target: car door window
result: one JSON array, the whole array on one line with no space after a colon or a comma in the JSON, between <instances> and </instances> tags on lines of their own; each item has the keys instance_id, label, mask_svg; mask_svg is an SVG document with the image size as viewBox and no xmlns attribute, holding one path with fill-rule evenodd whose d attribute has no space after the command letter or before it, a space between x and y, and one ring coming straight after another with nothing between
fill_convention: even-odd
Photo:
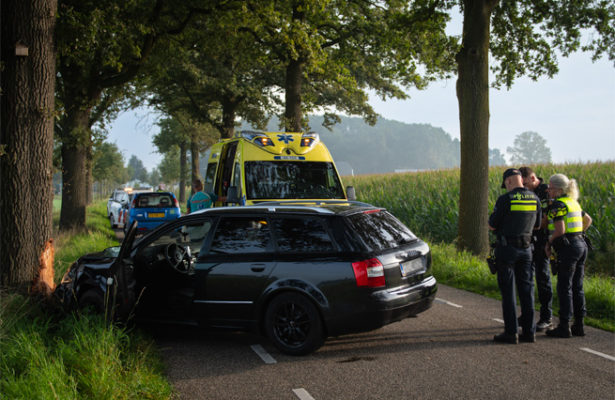
<instances>
[{"instance_id":1,"label":"car door window","mask_svg":"<svg viewBox=\"0 0 615 400\"><path fill-rule=\"evenodd\" d=\"M329 234L323 225L323 221L319 218L283 218L274 221L275 230L276 244L279 252L291 252L314 253L330 252L335 250L335 246Z\"/></svg>"},{"instance_id":2,"label":"car door window","mask_svg":"<svg viewBox=\"0 0 615 400\"><path fill-rule=\"evenodd\" d=\"M190 247L191 254L195 256L200 252L201 248L211 229L212 223L210 219L209 219L188 223L183 225L175 226L170 230L159 236L146 246L150 248L154 248L174 243L186 247Z\"/></svg>"},{"instance_id":3,"label":"car door window","mask_svg":"<svg viewBox=\"0 0 615 400\"><path fill-rule=\"evenodd\" d=\"M263 253L270 250L270 230L267 222L264 218L254 217L242 217L238 218L222 218L217 227L211 247L210 253L221 254Z\"/></svg>"}]
</instances>

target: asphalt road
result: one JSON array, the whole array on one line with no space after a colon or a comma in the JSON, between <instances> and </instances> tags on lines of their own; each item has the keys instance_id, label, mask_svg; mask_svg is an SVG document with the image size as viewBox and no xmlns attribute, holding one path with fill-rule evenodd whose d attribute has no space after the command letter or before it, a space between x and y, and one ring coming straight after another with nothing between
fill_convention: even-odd
<instances>
[{"instance_id":1,"label":"asphalt road","mask_svg":"<svg viewBox=\"0 0 615 400\"><path fill-rule=\"evenodd\" d=\"M321 349L309 356L295 357L282 354L261 337L243 333L224 333L173 327L151 327L167 369L167 374L181 399L424 399L615 399L615 336L611 333L587 327L584 338L556 339L538 334L536 343L513 345L493 343L492 337L503 330L500 302L482 296L440 285L436 301L431 309L414 318L395 323L375 331L329 339Z\"/></svg>"}]
</instances>

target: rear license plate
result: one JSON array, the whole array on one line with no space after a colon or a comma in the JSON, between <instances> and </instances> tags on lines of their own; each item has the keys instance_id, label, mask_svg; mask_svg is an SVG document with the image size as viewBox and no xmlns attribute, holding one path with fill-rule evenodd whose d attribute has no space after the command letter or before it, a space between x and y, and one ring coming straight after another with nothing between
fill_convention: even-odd
<instances>
[{"instance_id":1,"label":"rear license plate","mask_svg":"<svg viewBox=\"0 0 615 400\"><path fill-rule=\"evenodd\" d=\"M164 218L165 216L165 214L163 213L148 213L148 217L151 218Z\"/></svg>"},{"instance_id":2,"label":"rear license plate","mask_svg":"<svg viewBox=\"0 0 615 400\"><path fill-rule=\"evenodd\" d=\"M401 263L400 264L400 268L402 276L406 276L414 274L422 270L423 268L422 258L418 258L413 260Z\"/></svg>"}]
</instances>

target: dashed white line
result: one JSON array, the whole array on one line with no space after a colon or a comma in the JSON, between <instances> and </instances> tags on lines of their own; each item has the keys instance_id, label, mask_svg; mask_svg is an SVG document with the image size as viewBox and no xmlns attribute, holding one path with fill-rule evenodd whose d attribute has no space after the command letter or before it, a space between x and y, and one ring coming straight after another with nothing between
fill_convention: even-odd
<instances>
[{"instance_id":1,"label":"dashed white line","mask_svg":"<svg viewBox=\"0 0 615 400\"><path fill-rule=\"evenodd\" d=\"M504 324L505 323L504 320L497 318L493 318L494 321Z\"/></svg>"},{"instance_id":2,"label":"dashed white line","mask_svg":"<svg viewBox=\"0 0 615 400\"><path fill-rule=\"evenodd\" d=\"M251 346L252 350L267 364L274 364L278 362L261 346L262 345L257 344Z\"/></svg>"},{"instance_id":3,"label":"dashed white line","mask_svg":"<svg viewBox=\"0 0 615 400\"><path fill-rule=\"evenodd\" d=\"M615 361L615 357L599 352L585 347L583 347L579 349L581 350L592 354L594 354L612 361Z\"/></svg>"},{"instance_id":4,"label":"dashed white line","mask_svg":"<svg viewBox=\"0 0 615 400\"><path fill-rule=\"evenodd\" d=\"M316 400L303 388L297 388L299 389L294 389L292 390L295 395L301 400Z\"/></svg>"},{"instance_id":5,"label":"dashed white line","mask_svg":"<svg viewBox=\"0 0 615 400\"><path fill-rule=\"evenodd\" d=\"M458 308L462 308L463 306L438 298L436 298L435 301L438 302L454 307Z\"/></svg>"}]
</instances>

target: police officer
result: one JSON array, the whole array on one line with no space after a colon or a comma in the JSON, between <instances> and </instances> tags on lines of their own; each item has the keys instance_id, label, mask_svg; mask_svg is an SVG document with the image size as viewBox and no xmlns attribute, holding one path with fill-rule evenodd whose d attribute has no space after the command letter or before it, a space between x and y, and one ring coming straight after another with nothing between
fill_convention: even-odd
<instances>
[{"instance_id":1,"label":"police officer","mask_svg":"<svg viewBox=\"0 0 615 400\"><path fill-rule=\"evenodd\" d=\"M555 174L549 178L548 192L554 200L548 211L549 227L550 235L544 251L550 256L552 246L555 250L557 255L557 272L559 276L557 284L557 292L560 304L559 317L559 325L555 328L546 331L547 336L568 338L572 335L579 336L584 336L584 317L586 313L586 308L583 288L584 266L587 257L588 249L582 233L591 225L591 217L583 212L577 200L579 195L578 187L576 181L561 174ZM574 313L574 324L570 326L570 319Z\"/></svg>"},{"instance_id":2,"label":"police officer","mask_svg":"<svg viewBox=\"0 0 615 400\"><path fill-rule=\"evenodd\" d=\"M497 233L497 245L495 251L498 283L502 297L502 306L505 329L503 333L494 336L494 341L515 344L520 340L526 342L535 342L533 282L531 263L531 241L533 229L540 227L541 217L541 211L540 202L534 193L523 187L521 172L517 169L511 169L504 171L502 187L507 189L507 193L499 197L496 202L493 213L489 216L489 228ZM514 287L515 281L522 310L522 334L517 336L518 324L516 313L516 300Z\"/></svg>"},{"instance_id":3,"label":"police officer","mask_svg":"<svg viewBox=\"0 0 615 400\"><path fill-rule=\"evenodd\" d=\"M532 263L535 273L538 296L541 306L539 320L536 324L536 331L541 331L552 328L552 301L553 295L549 265L549 257L546 255L545 248L548 238L547 222L546 216L549 198L547 191L548 184L544 183L542 178L537 177L536 173L529 167L525 166L518 169L522 173L523 185L524 187L534 192L541 202L542 218L540 228L534 232L534 238L532 259Z\"/></svg>"}]
</instances>

